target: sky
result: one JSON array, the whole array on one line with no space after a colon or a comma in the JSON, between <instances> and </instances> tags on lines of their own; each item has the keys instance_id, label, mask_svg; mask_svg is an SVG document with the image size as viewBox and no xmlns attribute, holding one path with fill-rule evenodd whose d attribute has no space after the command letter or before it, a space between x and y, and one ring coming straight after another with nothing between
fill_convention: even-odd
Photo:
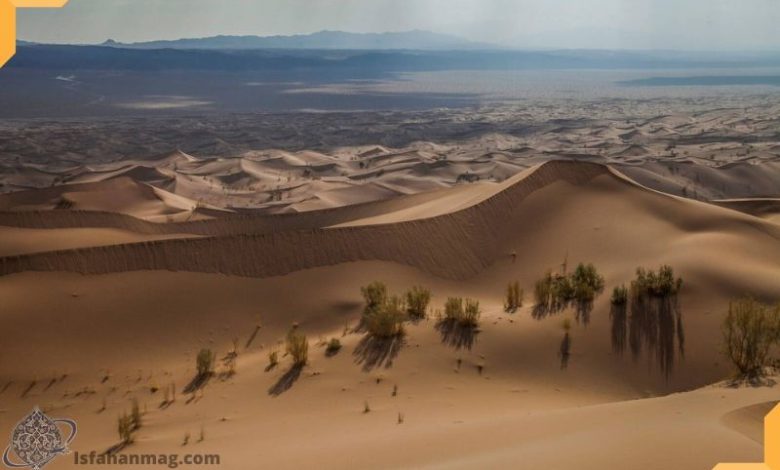
<instances>
[{"instance_id":1,"label":"sky","mask_svg":"<svg viewBox=\"0 0 780 470\"><path fill-rule=\"evenodd\" d=\"M51 43L100 43L110 38L122 42L221 35L280 35L303 34L324 30L359 32L407 31L416 29L456 35L471 40L521 48L673 49L686 50L780 50L780 0L72 0L64 9L24 9L19 12L19 39Z\"/></svg>"}]
</instances>

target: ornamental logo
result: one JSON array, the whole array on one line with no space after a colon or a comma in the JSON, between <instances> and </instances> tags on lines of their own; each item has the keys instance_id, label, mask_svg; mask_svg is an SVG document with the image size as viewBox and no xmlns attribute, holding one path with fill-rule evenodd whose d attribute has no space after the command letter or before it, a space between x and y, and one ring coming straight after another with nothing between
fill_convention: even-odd
<instances>
[{"instance_id":1,"label":"ornamental logo","mask_svg":"<svg viewBox=\"0 0 780 470\"><path fill-rule=\"evenodd\" d=\"M36 407L33 412L17 424L11 436L11 442L3 454L3 463L10 468L28 468L34 470L40 470L57 457L69 453L69 445L75 437L77 429L75 421L68 419L52 419ZM67 438L64 438L61 428L67 428L68 432Z\"/></svg>"},{"instance_id":2,"label":"ornamental logo","mask_svg":"<svg viewBox=\"0 0 780 470\"><path fill-rule=\"evenodd\" d=\"M0 0L0 68L16 53L16 12L17 8L56 8L64 6L69 0Z\"/></svg>"}]
</instances>

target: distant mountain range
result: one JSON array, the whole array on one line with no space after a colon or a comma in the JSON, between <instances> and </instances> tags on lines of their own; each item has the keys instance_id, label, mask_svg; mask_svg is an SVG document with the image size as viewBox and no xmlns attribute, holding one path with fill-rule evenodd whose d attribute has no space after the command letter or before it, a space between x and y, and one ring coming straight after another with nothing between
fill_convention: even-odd
<instances>
[{"instance_id":1,"label":"distant mountain range","mask_svg":"<svg viewBox=\"0 0 780 470\"><path fill-rule=\"evenodd\" d=\"M322 31L313 34L284 36L220 36L201 38L192 38L132 43L122 43L112 40L105 41L101 46L137 49L189 49L212 50L293 49L382 50L458 50L497 49L495 45L478 43L454 36L424 31L390 32L386 33L353 33L338 31Z\"/></svg>"}]
</instances>

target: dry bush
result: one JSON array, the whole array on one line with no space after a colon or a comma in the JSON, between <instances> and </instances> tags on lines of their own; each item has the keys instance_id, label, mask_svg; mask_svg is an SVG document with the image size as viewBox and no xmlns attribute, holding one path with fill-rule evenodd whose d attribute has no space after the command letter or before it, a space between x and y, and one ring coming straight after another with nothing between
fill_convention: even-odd
<instances>
[{"instance_id":1,"label":"dry bush","mask_svg":"<svg viewBox=\"0 0 780 470\"><path fill-rule=\"evenodd\" d=\"M427 316L427 312L431 299L431 291L420 286L413 286L406 294L407 311L410 317L415 318L424 318Z\"/></svg>"},{"instance_id":2,"label":"dry bush","mask_svg":"<svg viewBox=\"0 0 780 470\"><path fill-rule=\"evenodd\" d=\"M552 292L553 278L552 273L548 271L544 277L536 282L534 292L536 304L543 307L550 307L552 300Z\"/></svg>"},{"instance_id":3,"label":"dry bush","mask_svg":"<svg viewBox=\"0 0 780 470\"><path fill-rule=\"evenodd\" d=\"M444 320L449 321L457 321L464 316L464 309L463 298L449 297L445 303L444 316Z\"/></svg>"},{"instance_id":4,"label":"dry bush","mask_svg":"<svg viewBox=\"0 0 780 470\"><path fill-rule=\"evenodd\" d=\"M389 338L403 334L403 323L406 319L406 307L402 299L396 295L385 299L383 303L370 310L367 309L363 317L363 321L369 333L373 336L381 338Z\"/></svg>"},{"instance_id":5,"label":"dry bush","mask_svg":"<svg viewBox=\"0 0 780 470\"><path fill-rule=\"evenodd\" d=\"M203 378L208 377L212 375L214 370L214 364L216 357L215 353L210 349L205 348L200 350L196 359L196 363L197 373L198 377Z\"/></svg>"},{"instance_id":6,"label":"dry bush","mask_svg":"<svg viewBox=\"0 0 780 470\"><path fill-rule=\"evenodd\" d=\"M461 326L466 327L474 327L478 326L481 313L480 309L479 302L472 299L455 298L449 297L445 304L444 321L456 323Z\"/></svg>"},{"instance_id":7,"label":"dry bush","mask_svg":"<svg viewBox=\"0 0 780 470\"><path fill-rule=\"evenodd\" d=\"M463 318L459 321L462 326L472 327L476 327L478 326L481 313L480 306L479 302L475 300L469 299L465 299L465 310Z\"/></svg>"},{"instance_id":8,"label":"dry bush","mask_svg":"<svg viewBox=\"0 0 780 470\"><path fill-rule=\"evenodd\" d=\"M122 414L124 415L119 416L117 422L117 428L120 439L121 444L126 445L130 444L134 441L133 432L134 431L132 417L126 414Z\"/></svg>"},{"instance_id":9,"label":"dry bush","mask_svg":"<svg viewBox=\"0 0 780 470\"><path fill-rule=\"evenodd\" d=\"M379 281L375 281L367 286L361 288L361 292L365 301L365 306L364 313L366 313L377 309L386 303L388 296L387 288L385 284Z\"/></svg>"},{"instance_id":10,"label":"dry bush","mask_svg":"<svg viewBox=\"0 0 780 470\"><path fill-rule=\"evenodd\" d=\"M522 307L524 299L524 292L519 286L519 282L515 281L515 282L508 284L506 292L506 298L504 306L506 312L515 312Z\"/></svg>"},{"instance_id":11,"label":"dry bush","mask_svg":"<svg viewBox=\"0 0 780 470\"><path fill-rule=\"evenodd\" d=\"M723 335L726 354L738 370L741 377L748 379L760 378L764 373L765 367L769 365L769 355L773 346L777 344L780 337L780 307L772 308L751 298L744 298L730 303L729 310L723 325Z\"/></svg>"},{"instance_id":12,"label":"dry bush","mask_svg":"<svg viewBox=\"0 0 780 470\"><path fill-rule=\"evenodd\" d=\"M286 340L286 351L293 359L294 367L303 367L308 361L308 353L309 343L307 338L304 334L300 333L296 327L293 327L288 334Z\"/></svg>"}]
</instances>

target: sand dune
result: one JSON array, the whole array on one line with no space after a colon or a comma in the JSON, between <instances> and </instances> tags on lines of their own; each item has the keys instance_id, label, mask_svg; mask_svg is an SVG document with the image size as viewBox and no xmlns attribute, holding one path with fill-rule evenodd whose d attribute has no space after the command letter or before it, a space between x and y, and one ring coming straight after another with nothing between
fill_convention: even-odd
<instances>
[{"instance_id":1,"label":"sand dune","mask_svg":"<svg viewBox=\"0 0 780 470\"><path fill-rule=\"evenodd\" d=\"M468 196L468 206L460 209L456 200L446 199L443 206L432 202L420 212L405 208L385 215L359 220L334 228L184 240L160 241L0 259L0 272L6 274L28 270L69 270L89 274L151 269L220 273L249 276L273 276L313 267L362 260L380 260L404 263L442 277L461 279L476 275L484 269L517 253L523 262L523 249L538 243L540 237L550 236L539 229L547 224L559 226L558 232L582 234L581 240L567 240L571 251L609 246L609 240L583 234L583 230L599 231L606 227L616 229L614 215L621 212L621 224L636 218L641 231L634 236L627 229L621 229L626 241L611 240L616 244L636 246L635 252L649 249L640 245L651 233L671 240L687 234L692 238L698 236L704 241L711 234L726 241L748 235L755 250L764 247L770 254L780 238L780 227L756 218L711 206L647 191L612 173L606 166L584 163L550 162L475 196ZM577 205L590 206L588 218L560 216L573 204L567 189L577 187ZM541 204L525 203L527 198L549 188ZM756 266L769 266L780 261L771 256L756 261ZM602 201L608 194L619 195L620 202ZM437 215L445 207L455 211ZM738 252L750 257L743 247Z\"/></svg>"},{"instance_id":2,"label":"sand dune","mask_svg":"<svg viewBox=\"0 0 780 470\"><path fill-rule=\"evenodd\" d=\"M773 103L715 110L666 112L659 118L660 109L647 103L627 102L617 108L605 103L571 104L565 119L555 117L547 107L485 109L476 116L460 111L329 116L329 126L323 127L317 116L239 116L233 121L186 119L160 122L143 132L152 141L145 146L134 136L123 135L121 122L96 132L91 122L69 124L68 132L85 138L63 140L64 129L45 127L26 133L6 152L0 151L0 193L65 184L103 181L124 176L200 203L230 210L247 210L274 213L316 210L385 199L476 181L501 182L545 160L565 158L611 164L643 184L666 192L699 200L776 197L780 161L775 132L777 108ZM216 143L193 147L194 154L165 151L186 142L199 142L213 138ZM301 147L302 134L311 145ZM265 132L261 146L256 134ZM388 144L376 145L380 140L391 140Z\"/></svg>"},{"instance_id":3,"label":"sand dune","mask_svg":"<svg viewBox=\"0 0 780 470\"><path fill-rule=\"evenodd\" d=\"M777 398L776 387L730 388L719 382L734 372L721 354L721 323L730 299L747 294L772 302L780 299L779 165L772 138L771 115L752 121L741 120L740 109L618 118L605 116L539 120L496 111L491 126L457 115L470 125L457 128L458 139L431 120L423 140L410 125L411 139L305 150L281 146L231 155L194 156L178 151L84 162L78 152L31 164L4 160L0 175L6 194L0 195L0 357L21 359L0 362L0 428L9 429L35 405L80 423L75 451L103 451L116 443L116 418L136 398L145 410L144 423L128 453L219 452L227 469L244 469L249 461L275 468L545 468L708 469L719 461L759 461L761 454L760 417ZM432 289L434 310L452 295L479 299L483 312L479 331L454 340L436 326L436 317L409 324L403 341L388 345L374 342L356 327L363 307L359 288L374 279L385 281L394 293L418 284ZM639 324L611 312L609 290L631 280L638 266L654 268L666 262L685 280L675 322ZM534 282L547 271L592 261L605 277L607 289L586 311L539 312L530 300ZM223 358L235 338L239 345L237 375L216 375L201 392L182 393L193 377L196 351L209 346ZM282 350L283 337L295 321L311 340L309 365L297 374L283 354L279 368L266 369L269 351ZM526 292L526 304L514 314L503 311L504 288L516 279ZM335 356L325 355L325 341L339 337L343 347ZM163 405L163 389L174 383L177 402ZM753 134L755 148L727 144ZM232 143L223 139L217 146L229 154ZM568 336L562 329L564 318L573 326ZM53 465L76 468L66 458ZM566 340L571 355L560 354Z\"/></svg>"}]
</instances>

